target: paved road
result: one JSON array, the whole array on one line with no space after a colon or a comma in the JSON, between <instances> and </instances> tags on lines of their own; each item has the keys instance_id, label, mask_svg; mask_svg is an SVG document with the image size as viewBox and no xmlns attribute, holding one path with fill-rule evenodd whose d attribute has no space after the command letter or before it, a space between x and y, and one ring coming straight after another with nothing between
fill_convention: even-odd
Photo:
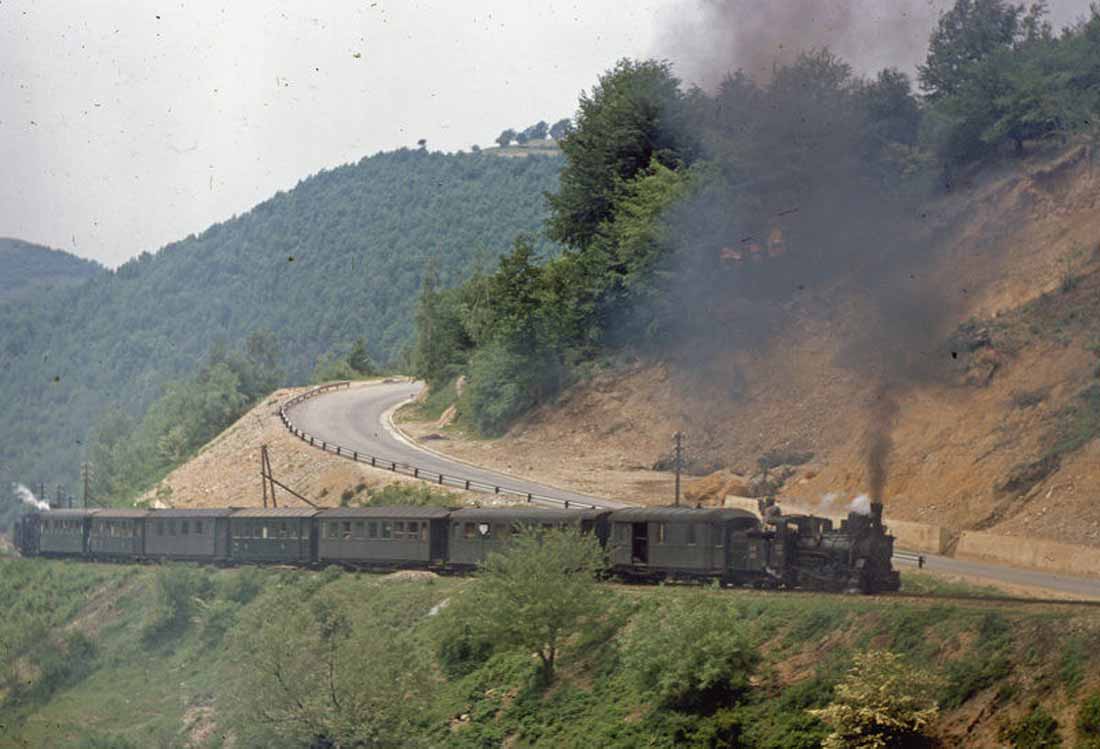
<instances>
[{"instance_id":1,"label":"paved road","mask_svg":"<svg viewBox=\"0 0 1100 749\"><path fill-rule=\"evenodd\" d=\"M527 492L609 508L624 507L626 503L581 494L476 467L427 450L404 439L389 427L387 414L395 407L415 396L421 387L419 383L400 382L371 385L336 391L312 399L292 408L291 419L302 429L329 442L391 461L413 465L427 470L502 486L522 492ZM1100 598L1100 579L1082 578L1052 574L1040 571L937 556L926 556L925 570L945 573L1080 596ZM910 566L905 560L894 560L900 566Z\"/></svg>"},{"instance_id":2,"label":"paved road","mask_svg":"<svg viewBox=\"0 0 1100 749\"><path fill-rule=\"evenodd\" d=\"M387 414L395 407L415 396L422 386L418 383L401 382L379 384L334 391L306 401L292 408L290 418L299 428L328 442L377 457L460 478L483 482L524 493L530 493L607 508L624 507L624 503L603 498L593 497L477 467L434 453L407 441L389 427ZM561 505L557 502L548 504L556 507Z\"/></svg>"}]
</instances>

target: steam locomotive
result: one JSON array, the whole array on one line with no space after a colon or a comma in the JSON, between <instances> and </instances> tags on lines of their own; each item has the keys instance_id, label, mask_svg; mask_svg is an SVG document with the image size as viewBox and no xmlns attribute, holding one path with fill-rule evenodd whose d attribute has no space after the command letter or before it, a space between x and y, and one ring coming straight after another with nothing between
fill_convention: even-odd
<instances>
[{"instance_id":1,"label":"steam locomotive","mask_svg":"<svg viewBox=\"0 0 1100 749\"><path fill-rule=\"evenodd\" d=\"M617 510L553 509L531 506L456 509L405 506L346 508L97 509L30 512L16 521L14 541L22 555L121 561L181 561L217 564L272 563L311 566L340 565L361 569L423 568L444 572L472 570L491 553L506 548L512 535L524 528L575 528L594 535L606 550L612 573L625 580L715 580L724 585L817 590L870 594L898 590L900 577L892 567L893 539L882 521L882 505L873 503L868 514L851 513L836 528L829 519L803 515L783 515L771 504L762 507L762 517L742 509L698 509L679 507L635 507Z\"/></svg>"}]
</instances>

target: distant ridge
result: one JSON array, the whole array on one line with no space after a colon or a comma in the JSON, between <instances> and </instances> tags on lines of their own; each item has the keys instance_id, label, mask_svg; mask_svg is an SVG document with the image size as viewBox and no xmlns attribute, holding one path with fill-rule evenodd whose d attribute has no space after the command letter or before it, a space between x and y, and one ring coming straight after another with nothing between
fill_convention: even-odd
<instances>
[{"instance_id":1,"label":"distant ridge","mask_svg":"<svg viewBox=\"0 0 1100 749\"><path fill-rule=\"evenodd\" d=\"M105 269L96 262L81 258L66 252L12 238L0 237L0 303L28 297L37 291L53 287L72 285L85 280Z\"/></svg>"},{"instance_id":2,"label":"distant ridge","mask_svg":"<svg viewBox=\"0 0 1100 749\"><path fill-rule=\"evenodd\" d=\"M319 172L243 213L154 252L144 252L113 271L91 269L89 282L43 294L31 293L24 304L0 304L0 420L0 488L12 482L67 481L73 489L89 433L107 412L139 417L167 383L195 373L216 341L232 346L261 328L275 333L281 352L280 368L297 384L307 380L319 355L363 337L374 362L393 363L412 339L414 313L422 277L431 265L443 286L455 285L480 267L489 272L519 233L530 235L538 253L554 253L558 249L542 236L546 194L557 190L562 157L549 154L535 158L500 158L483 153L446 154L422 149L399 149ZM0 279L9 282L0 254ZM39 249L43 261L54 254Z\"/></svg>"}]
</instances>

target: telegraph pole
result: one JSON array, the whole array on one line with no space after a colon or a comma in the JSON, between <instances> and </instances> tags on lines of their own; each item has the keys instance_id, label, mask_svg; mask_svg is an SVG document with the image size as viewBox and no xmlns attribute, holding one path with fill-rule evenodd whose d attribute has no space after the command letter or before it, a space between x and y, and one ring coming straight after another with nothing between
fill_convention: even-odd
<instances>
[{"instance_id":1,"label":"telegraph pole","mask_svg":"<svg viewBox=\"0 0 1100 749\"><path fill-rule=\"evenodd\" d=\"M683 466L683 433L678 431L674 434L675 444L675 506L679 506L680 502L681 488L681 474Z\"/></svg>"},{"instance_id":2,"label":"telegraph pole","mask_svg":"<svg viewBox=\"0 0 1100 749\"><path fill-rule=\"evenodd\" d=\"M90 483L93 476L93 469L91 463L86 462L81 464L81 477L83 481L83 507L87 509L91 500L91 496Z\"/></svg>"}]
</instances>

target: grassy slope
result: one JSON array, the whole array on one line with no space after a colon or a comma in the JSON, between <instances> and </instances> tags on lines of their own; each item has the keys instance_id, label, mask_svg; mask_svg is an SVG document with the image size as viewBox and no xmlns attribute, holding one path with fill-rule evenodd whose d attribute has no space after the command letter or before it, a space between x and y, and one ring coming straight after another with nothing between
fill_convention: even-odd
<instances>
[{"instance_id":1,"label":"grassy slope","mask_svg":"<svg viewBox=\"0 0 1100 749\"><path fill-rule=\"evenodd\" d=\"M1001 727L1021 717L1037 700L1060 721L1064 739L1071 737L1075 703L1097 684L1094 676L1100 627L1092 610L1023 609L805 595L793 596L687 588L609 588L614 604L606 625L573 642L561 661L558 682L546 692L533 685L534 661L523 654L499 654L467 675L445 681L417 727L428 744L467 747L498 746L506 739L512 746L669 746L715 732L739 731L746 747L814 746L823 730L803 710L826 703L853 652L871 647L894 649L943 675L941 732L952 746L987 746ZM399 601L419 613L413 627L429 635L418 640L431 648L429 607L471 584L466 578L383 582L376 576L269 570L203 570L208 590L188 623L150 643L142 641L143 624L156 605L155 568L94 565L37 561L0 562L0 602L6 611L13 600L36 614L9 618L0 645L6 677L18 673L31 682L19 693L0 692L0 747L57 746L219 746L234 729L226 678L243 665L228 661L226 643L234 637L233 620L278 586L312 580L315 586L339 586L367 610L379 585L385 585L387 606ZM623 671L617 638L642 611L692 596L730 605L730 624L744 628L765 658L746 701L733 709L701 715L656 708ZM53 674L53 690L42 687L40 667L77 630L95 642L93 655ZM19 652L31 654L13 661L9 650L13 630L40 625L48 617L50 637L25 640ZM258 587L258 598L242 595L242 575ZM228 620L211 615L220 600L234 613ZM50 596L49 614L30 604Z\"/></svg>"}]
</instances>

